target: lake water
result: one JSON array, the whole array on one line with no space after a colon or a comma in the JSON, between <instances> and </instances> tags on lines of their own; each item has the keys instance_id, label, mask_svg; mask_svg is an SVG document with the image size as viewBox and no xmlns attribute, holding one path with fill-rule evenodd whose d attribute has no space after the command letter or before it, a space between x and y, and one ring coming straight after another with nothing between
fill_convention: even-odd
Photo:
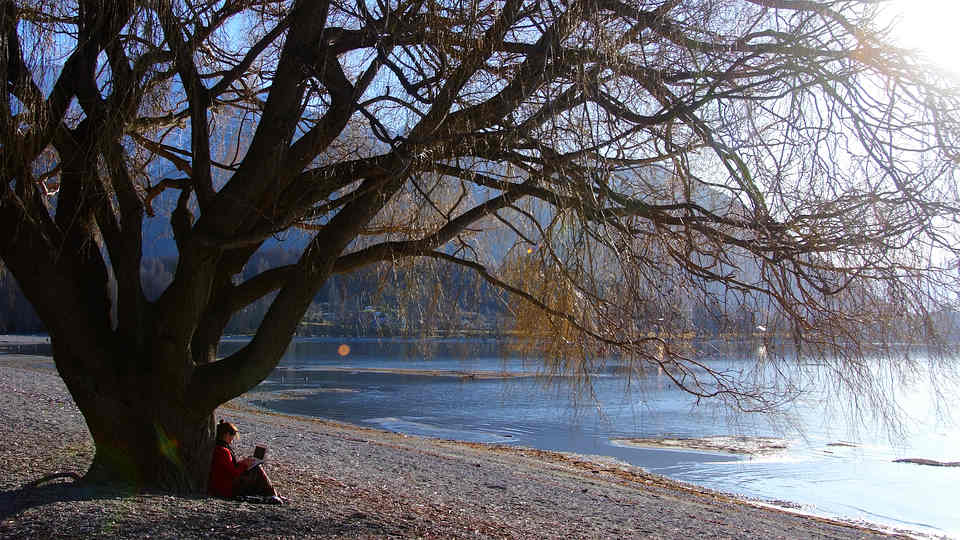
<instances>
[{"instance_id":1,"label":"lake water","mask_svg":"<svg viewBox=\"0 0 960 540\"><path fill-rule=\"evenodd\" d=\"M916 383L901 400L910 430L892 441L883 431L859 427L836 410L827 415L823 402L797 401L790 422L756 415L735 415L709 404L696 404L690 396L674 388L665 377L655 375L626 387L624 378L614 372L593 374L593 395L575 394L562 378L549 384L539 377L492 379L358 371L367 369L537 372L537 364L511 357L496 340L435 340L425 343L411 340L299 339L293 342L275 372L260 387L288 392L296 398L261 403L271 409L429 437L516 445L566 452L610 456L670 478L756 499L786 501L799 505L799 511L856 520L939 535L960 536L960 515L956 493L960 480L960 468L936 467L891 462L898 458L922 458L960 462L960 430L956 424L933 413L927 385ZM612 441L640 437L700 437L717 435L774 436L788 440L788 450L770 456L746 458L725 454L626 447ZM223 355L241 346L242 340L222 343ZM953 407L957 395L949 384L945 407Z\"/></svg>"}]
</instances>

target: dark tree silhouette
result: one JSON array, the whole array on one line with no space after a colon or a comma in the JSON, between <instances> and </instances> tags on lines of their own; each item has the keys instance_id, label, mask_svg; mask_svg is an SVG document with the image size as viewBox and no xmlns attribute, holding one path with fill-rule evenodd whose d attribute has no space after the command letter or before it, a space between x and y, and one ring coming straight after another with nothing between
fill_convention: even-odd
<instances>
[{"instance_id":1,"label":"dark tree silhouette","mask_svg":"<svg viewBox=\"0 0 960 540\"><path fill-rule=\"evenodd\" d=\"M726 372L710 372L680 345L693 310L762 326L833 361L842 380L862 380L869 343L889 343L898 336L935 337L930 315L956 297L958 97L949 84L911 55L889 46L873 1L751 0L470 1L412 0L364 2L255 0L10 0L0 3L1 142L0 256L49 330L57 367L89 426L97 450L88 478L194 490L208 465L213 410L263 380L274 368L311 301L331 275L419 256L469 268L514 298L519 329L563 369L588 371L597 351L617 349L638 367L657 366L688 392L727 399L744 408L763 407L771 396ZM154 300L144 296L141 268L146 223L167 220L179 254L171 284ZM232 314L269 293L276 297L248 346L216 360L217 343ZM267 240L295 227L309 235L296 261L240 280L245 265Z\"/></svg>"}]
</instances>

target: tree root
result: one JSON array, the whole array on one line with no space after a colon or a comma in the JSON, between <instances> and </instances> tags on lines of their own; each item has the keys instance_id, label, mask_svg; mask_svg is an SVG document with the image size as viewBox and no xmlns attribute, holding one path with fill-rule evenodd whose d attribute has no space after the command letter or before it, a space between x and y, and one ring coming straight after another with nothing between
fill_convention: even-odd
<instances>
[{"instance_id":1,"label":"tree root","mask_svg":"<svg viewBox=\"0 0 960 540\"><path fill-rule=\"evenodd\" d=\"M72 478L76 482L80 481L82 477L79 473L69 472L59 472L47 475L41 478L23 485L23 488L33 488L38 487L44 484L60 478Z\"/></svg>"}]
</instances>

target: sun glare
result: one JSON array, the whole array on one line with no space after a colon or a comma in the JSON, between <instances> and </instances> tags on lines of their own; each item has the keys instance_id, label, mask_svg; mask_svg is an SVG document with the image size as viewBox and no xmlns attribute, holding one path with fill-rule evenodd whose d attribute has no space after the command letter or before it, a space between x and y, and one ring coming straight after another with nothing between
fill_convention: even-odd
<instances>
[{"instance_id":1,"label":"sun glare","mask_svg":"<svg viewBox=\"0 0 960 540\"><path fill-rule=\"evenodd\" d=\"M957 25L960 15L960 0L895 0L889 13L898 19L896 32L901 46L917 50L942 67L956 74L960 74L960 30Z\"/></svg>"}]
</instances>

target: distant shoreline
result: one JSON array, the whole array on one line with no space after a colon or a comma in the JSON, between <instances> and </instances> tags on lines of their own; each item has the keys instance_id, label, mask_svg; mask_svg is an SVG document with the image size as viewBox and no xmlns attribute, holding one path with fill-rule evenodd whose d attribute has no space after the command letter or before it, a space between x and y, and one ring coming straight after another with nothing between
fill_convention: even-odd
<instances>
[{"instance_id":1,"label":"distant shoreline","mask_svg":"<svg viewBox=\"0 0 960 540\"><path fill-rule=\"evenodd\" d=\"M328 366L311 366L305 369L276 367L276 371L282 375L288 374L292 376L304 372L364 373L429 376L484 380L489 379L506 379L530 377L537 377L535 373L480 370L417 369L411 368L371 368Z\"/></svg>"},{"instance_id":2,"label":"distant shoreline","mask_svg":"<svg viewBox=\"0 0 960 540\"><path fill-rule=\"evenodd\" d=\"M48 335L34 334L0 334L0 345L33 345L48 344L50 343L50 339Z\"/></svg>"}]
</instances>

